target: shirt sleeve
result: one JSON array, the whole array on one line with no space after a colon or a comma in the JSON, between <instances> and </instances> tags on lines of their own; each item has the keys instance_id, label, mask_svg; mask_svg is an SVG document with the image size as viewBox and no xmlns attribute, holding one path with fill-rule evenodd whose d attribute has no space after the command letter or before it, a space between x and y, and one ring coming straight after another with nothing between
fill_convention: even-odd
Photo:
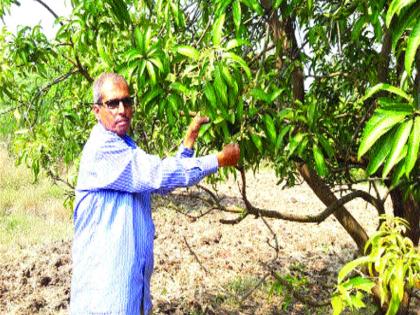
<instances>
[{"instance_id":1,"label":"shirt sleeve","mask_svg":"<svg viewBox=\"0 0 420 315\"><path fill-rule=\"evenodd\" d=\"M143 150L126 145L124 141L119 141L115 140L102 142L96 150L87 150L83 156L79 175L78 190L91 190L108 189L136 193L134 192L166 193L177 187L185 187L193 185L197 183L206 176L216 172L218 168L218 163L216 155L208 155L200 157L192 158L193 151L189 149L180 147L178 154L174 157L170 157L162 159L156 156L147 154Z\"/></svg>"},{"instance_id":2,"label":"shirt sleeve","mask_svg":"<svg viewBox=\"0 0 420 315\"><path fill-rule=\"evenodd\" d=\"M176 156L182 158L189 158L193 157L194 153L194 150L189 148L185 147L183 143L182 142L178 149Z\"/></svg>"}]
</instances>

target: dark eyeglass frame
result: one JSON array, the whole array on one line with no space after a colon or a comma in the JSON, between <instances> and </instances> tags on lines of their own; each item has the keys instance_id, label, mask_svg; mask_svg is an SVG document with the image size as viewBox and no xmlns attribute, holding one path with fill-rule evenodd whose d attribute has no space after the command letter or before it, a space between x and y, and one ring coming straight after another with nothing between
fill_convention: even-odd
<instances>
[{"instance_id":1,"label":"dark eyeglass frame","mask_svg":"<svg viewBox=\"0 0 420 315\"><path fill-rule=\"evenodd\" d=\"M102 106L106 105L106 107L110 110L114 110L118 108L119 108L121 101L125 109L126 108L132 108L132 107L134 104L134 97L130 96L128 97L127 97L119 99L113 99L105 101L101 103L96 103L97 105Z\"/></svg>"}]
</instances>

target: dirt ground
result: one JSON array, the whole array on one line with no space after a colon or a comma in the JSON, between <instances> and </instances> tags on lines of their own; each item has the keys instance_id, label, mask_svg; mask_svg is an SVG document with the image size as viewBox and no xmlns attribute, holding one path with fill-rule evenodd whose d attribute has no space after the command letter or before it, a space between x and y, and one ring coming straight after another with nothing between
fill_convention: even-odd
<instances>
[{"instance_id":1,"label":"dirt ground","mask_svg":"<svg viewBox=\"0 0 420 315\"><path fill-rule=\"evenodd\" d=\"M154 198L154 217L156 228L155 251L155 270L152 280L154 314L331 314L330 306L314 307L300 300L310 299L320 302L327 301L334 287L337 272L341 265L355 256L355 244L335 219L331 217L321 224L305 224L274 220L264 220L249 216L237 225L220 224L219 219L234 218L234 215L214 210L197 220L191 218L207 210L207 205L197 197L208 198L207 194L197 188L176 190L172 195ZM71 267L71 240L41 245L14 252L14 258L0 265L0 314L66 314L68 310ZM248 197L253 204L262 208L278 210L282 212L303 214L316 213L325 209L305 184L284 190L277 186L274 174L267 169L256 175L248 174ZM370 234L377 225L376 211L362 201L356 200L346 206ZM241 205L236 181L232 180L219 186L218 191L225 205ZM286 286L274 281L273 270L290 285ZM298 288L298 298L292 294L290 287ZM371 308L358 314L372 314ZM178 212L183 210L187 215Z\"/></svg>"}]
</instances>

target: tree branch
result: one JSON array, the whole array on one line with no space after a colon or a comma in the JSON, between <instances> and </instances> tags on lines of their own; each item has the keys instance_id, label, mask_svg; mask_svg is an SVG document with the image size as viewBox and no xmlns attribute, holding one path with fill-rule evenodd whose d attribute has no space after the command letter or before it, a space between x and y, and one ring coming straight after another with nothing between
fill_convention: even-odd
<instances>
[{"instance_id":1,"label":"tree branch","mask_svg":"<svg viewBox=\"0 0 420 315\"><path fill-rule=\"evenodd\" d=\"M34 1L39 3L40 4L50 12L55 18L55 19L59 19L59 17L46 3L41 0L34 0ZM60 21L59 21L60 25L65 25Z\"/></svg>"},{"instance_id":2,"label":"tree branch","mask_svg":"<svg viewBox=\"0 0 420 315\"><path fill-rule=\"evenodd\" d=\"M331 204L324 210L320 213L316 215L299 215L283 213L273 210L268 210L262 209L252 206L252 208L247 208L248 213L254 215L285 220L289 221L305 223L320 223L324 221L331 215L341 207L347 203L357 198L361 198L375 206L375 208L379 209L383 209L383 205L381 201L378 200L365 191L357 190L337 200Z\"/></svg>"},{"instance_id":3,"label":"tree branch","mask_svg":"<svg viewBox=\"0 0 420 315\"><path fill-rule=\"evenodd\" d=\"M183 237L184 241L190 252L196 260L200 266L205 272L207 274L209 274L209 272L207 268L203 265L197 255L192 249L187 241L186 237L184 235Z\"/></svg>"}]
</instances>

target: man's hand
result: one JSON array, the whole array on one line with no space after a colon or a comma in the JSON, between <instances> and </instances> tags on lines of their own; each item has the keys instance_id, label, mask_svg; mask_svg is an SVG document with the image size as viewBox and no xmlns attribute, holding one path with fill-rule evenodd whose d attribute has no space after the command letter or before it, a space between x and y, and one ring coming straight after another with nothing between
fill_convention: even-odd
<instances>
[{"instance_id":1,"label":"man's hand","mask_svg":"<svg viewBox=\"0 0 420 315\"><path fill-rule=\"evenodd\" d=\"M238 144L227 144L223 149L223 150L218 153L217 152L217 156L219 167L230 166L234 166L238 163L240 156L240 149Z\"/></svg>"},{"instance_id":2,"label":"man's hand","mask_svg":"<svg viewBox=\"0 0 420 315\"><path fill-rule=\"evenodd\" d=\"M201 125L209 122L209 118L205 116L201 116L200 117L199 112L194 118L190 124L189 126L183 143L186 148L192 149L198 135Z\"/></svg>"}]
</instances>

